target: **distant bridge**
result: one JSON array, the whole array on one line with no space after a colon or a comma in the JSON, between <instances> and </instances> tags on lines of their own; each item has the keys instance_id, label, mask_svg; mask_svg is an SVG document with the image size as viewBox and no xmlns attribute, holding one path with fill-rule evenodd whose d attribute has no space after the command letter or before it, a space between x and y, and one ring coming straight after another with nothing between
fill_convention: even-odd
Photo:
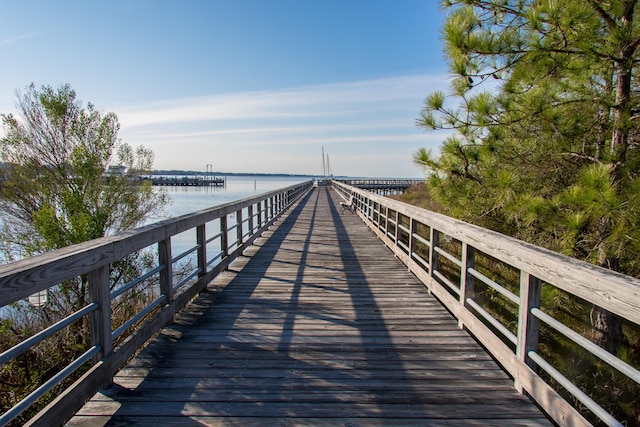
<instances>
[{"instance_id":1,"label":"distant bridge","mask_svg":"<svg viewBox=\"0 0 640 427\"><path fill-rule=\"evenodd\" d=\"M541 286L550 286L619 315L636 328L640 323L640 281L484 229L334 181L331 187L316 187L311 181L171 219L118 235L94 240L0 267L0 308L84 274L88 278L91 298L86 307L0 354L0 364L7 363L76 321L90 322L92 347L1 416L0 425L8 423L79 368L82 373L30 422L34 425L60 425L71 417L68 426L193 424L204 425L500 425L550 426L549 418L563 426L589 426L589 422L556 390L560 388L607 425L621 425L542 355L538 344L542 328L554 331L618 371L622 381L640 383L640 372L540 310ZM110 290L110 264L152 245L157 267L129 283ZM151 279L158 295L122 325L113 326L111 302ZM493 297L512 303L517 313L513 320L495 317L485 309L480 288L492 289ZM481 272L481 260L488 257L516 274L515 285L498 284ZM195 237L193 247L184 253L172 254L171 238L190 230ZM173 266L189 255L195 260L191 274L176 279ZM340 201L352 200L355 214L340 214Z\"/></svg>"},{"instance_id":2,"label":"distant bridge","mask_svg":"<svg viewBox=\"0 0 640 427\"><path fill-rule=\"evenodd\" d=\"M424 183L424 180L406 179L339 179L336 181L358 188L376 193L376 194L387 195L402 193L412 186L419 184Z\"/></svg>"}]
</instances>

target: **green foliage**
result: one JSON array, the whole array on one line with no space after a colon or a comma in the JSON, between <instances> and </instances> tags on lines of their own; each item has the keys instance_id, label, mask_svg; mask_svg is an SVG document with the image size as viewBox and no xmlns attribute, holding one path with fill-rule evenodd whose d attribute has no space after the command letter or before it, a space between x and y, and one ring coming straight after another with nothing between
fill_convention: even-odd
<instances>
[{"instance_id":1,"label":"green foliage","mask_svg":"<svg viewBox=\"0 0 640 427\"><path fill-rule=\"evenodd\" d=\"M0 170L0 206L3 212L0 233L0 248L7 262L18 257L34 255L131 229L142 224L148 217L162 208L168 200L166 193L153 191L149 183L140 183L138 176L151 170L154 153L143 147L134 148L118 140L119 123L114 113L101 113L90 103L84 108L69 85L54 89L48 86L38 89L32 84L18 98L17 115L5 114L1 116L5 136L0 139L0 154L4 165ZM58 372L88 348L90 335L87 319L85 318L0 367L0 402L3 412ZM2 312L1 327L0 352L5 350L86 305L88 298L87 277L82 276L50 288L46 307L35 309L20 302ZM113 303L112 310L115 326L121 324L156 294L155 284L145 281ZM152 267L152 260L143 252L111 264L111 289L130 281ZM123 166L124 174L107 174L109 166ZM38 410L37 405L16 422L21 423ZM45 405L56 393L38 402Z\"/></svg>"},{"instance_id":2,"label":"green foliage","mask_svg":"<svg viewBox=\"0 0 640 427\"><path fill-rule=\"evenodd\" d=\"M6 252L35 254L123 231L141 224L145 217L162 207L167 202L165 193L154 193L148 184L137 184L136 177L152 168L153 153L142 147L135 150L117 139L119 125L115 113L101 114L91 103L85 108L77 101L75 92L66 84L55 90L47 85L37 90L33 84L18 99L19 119L11 114L1 115L6 135L0 141L0 153L6 165L0 175L2 186L0 202L5 212L17 220L2 230L2 242L14 248ZM126 172L105 177L105 173L111 165L123 166Z\"/></svg>"},{"instance_id":3,"label":"green foliage","mask_svg":"<svg viewBox=\"0 0 640 427\"><path fill-rule=\"evenodd\" d=\"M450 70L454 76L450 98L439 92L428 96L417 123L421 128L453 130L453 135L444 141L438 157L426 150L418 150L413 161L427 171L430 195L445 213L636 277L640 276L640 114L640 86L637 81L640 39L640 7L633 0L616 0L608 2L565 0L450 0L442 3L448 14L442 33ZM598 343L607 348L618 348L615 327L613 333ZM596 309L598 321L608 321ZM558 304L557 310L572 304Z\"/></svg>"}]
</instances>

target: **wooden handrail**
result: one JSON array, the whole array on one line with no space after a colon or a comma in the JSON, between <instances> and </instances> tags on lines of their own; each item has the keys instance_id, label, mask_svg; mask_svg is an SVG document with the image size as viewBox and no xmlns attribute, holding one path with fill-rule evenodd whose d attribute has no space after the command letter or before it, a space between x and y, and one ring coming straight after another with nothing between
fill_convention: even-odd
<instances>
[{"instance_id":1,"label":"wooden handrail","mask_svg":"<svg viewBox=\"0 0 640 427\"><path fill-rule=\"evenodd\" d=\"M82 275L88 276L90 300L84 309L71 315L68 321L61 320L57 330L82 317L88 317L91 328L92 346L79 358L56 374L54 383L50 380L15 406L0 416L0 425L5 425L21 413L57 384L91 359L94 364L75 383L59 395L30 421L31 425L58 425L68 418L92 395L101 387L109 383L121 365L163 327L172 321L174 315L181 309L250 245L297 200L312 188L313 180L188 214L117 235L97 239L12 263L0 266L0 308L19 301L31 295ZM158 268L153 273L157 279L159 296L129 320L136 329L115 347L111 315L111 302L114 294L110 293L109 264L152 245L157 245ZM171 237L191 229L196 229L197 264L188 285L181 289L173 283L172 265L181 255L171 256ZM25 345L19 344L0 354L0 363L6 363L34 345L51 336L54 332L42 333L42 339L32 339ZM206 245L213 240L219 241L220 253L208 259ZM207 238L206 225L218 219L219 229L214 237ZM228 221L229 215L235 215L236 221ZM153 315L145 316L154 309L158 310ZM243 213L250 217L243 221Z\"/></svg>"},{"instance_id":2,"label":"wooden handrail","mask_svg":"<svg viewBox=\"0 0 640 427\"><path fill-rule=\"evenodd\" d=\"M354 196L356 212L364 221L450 311L458 319L460 326L468 329L500 363L514 379L516 388L527 393L560 425L590 425L587 421L534 370L536 366L544 370L603 421L609 425L620 425L616 420L537 354L540 321L557 330L563 331L563 326L556 320L544 315L539 308L542 283L546 283L620 316L633 324L640 325L640 279L627 276L476 226L452 218L333 181L333 188L346 198ZM474 301L473 281L479 281L501 293L512 302L518 302L519 311L516 337ZM483 253L520 271L519 296L514 295L475 270L474 263L477 253ZM587 340L583 340L565 330L564 336L621 372L628 378L640 383L640 371ZM459 268L460 282L454 285L440 270L440 257L454 260L450 264ZM444 238L459 242L461 257L448 253L442 244ZM429 256L420 256L415 249L417 243L428 247ZM430 231L425 236L417 231L419 226ZM410 225L401 225L401 218ZM498 336L501 329L506 336Z\"/></svg>"}]
</instances>

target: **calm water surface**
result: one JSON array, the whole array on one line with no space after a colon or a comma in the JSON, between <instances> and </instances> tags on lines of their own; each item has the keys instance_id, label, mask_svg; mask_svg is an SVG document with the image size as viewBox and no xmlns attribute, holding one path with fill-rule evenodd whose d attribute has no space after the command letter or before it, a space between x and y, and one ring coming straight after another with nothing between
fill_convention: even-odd
<instances>
[{"instance_id":1,"label":"calm water surface","mask_svg":"<svg viewBox=\"0 0 640 427\"><path fill-rule=\"evenodd\" d=\"M253 176L232 176L227 178L227 185L223 187L156 187L165 189L171 198L171 204L166 208L165 217L174 217L222 204L238 200L288 186L311 179L304 177L275 177Z\"/></svg>"},{"instance_id":2,"label":"calm water surface","mask_svg":"<svg viewBox=\"0 0 640 427\"><path fill-rule=\"evenodd\" d=\"M157 187L165 190L171 198L171 204L166 207L163 215L150 219L149 223L153 223L164 219L171 218L256 195L312 179L305 177L276 177L254 176L232 176L227 178L226 187ZM172 237L172 252L175 256L188 250L195 245L195 230L191 230ZM215 234L219 231L207 228L208 236ZM214 251L217 249L208 246L207 251ZM187 258L194 259L194 255Z\"/></svg>"}]
</instances>

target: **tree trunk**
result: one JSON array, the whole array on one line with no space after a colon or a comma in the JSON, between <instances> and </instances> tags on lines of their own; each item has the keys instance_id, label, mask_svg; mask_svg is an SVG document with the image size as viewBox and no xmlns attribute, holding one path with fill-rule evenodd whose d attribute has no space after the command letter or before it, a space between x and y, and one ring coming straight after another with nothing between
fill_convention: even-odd
<instances>
[{"instance_id":1,"label":"tree trunk","mask_svg":"<svg viewBox=\"0 0 640 427\"><path fill-rule=\"evenodd\" d=\"M597 314L594 326L593 339L599 346L613 354L616 354L617 350L625 343L625 340L622 328L622 318L616 314L612 313L605 309L599 307L595 307L596 313Z\"/></svg>"},{"instance_id":2,"label":"tree trunk","mask_svg":"<svg viewBox=\"0 0 640 427\"><path fill-rule=\"evenodd\" d=\"M615 355L617 351L624 343L624 335L622 327L622 318L619 316L603 308L595 306L594 308L596 312L596 318L594 323L593 338L596 344ZM604 234L608 226L608 221L602 219L600 223L601 241L598 248L599 254L599 264L604 267L614 271L618 270L618 266L619 262L618 258L608 258L606 252L606 244L604 241Z\"/></svg>"}]
</instances>

